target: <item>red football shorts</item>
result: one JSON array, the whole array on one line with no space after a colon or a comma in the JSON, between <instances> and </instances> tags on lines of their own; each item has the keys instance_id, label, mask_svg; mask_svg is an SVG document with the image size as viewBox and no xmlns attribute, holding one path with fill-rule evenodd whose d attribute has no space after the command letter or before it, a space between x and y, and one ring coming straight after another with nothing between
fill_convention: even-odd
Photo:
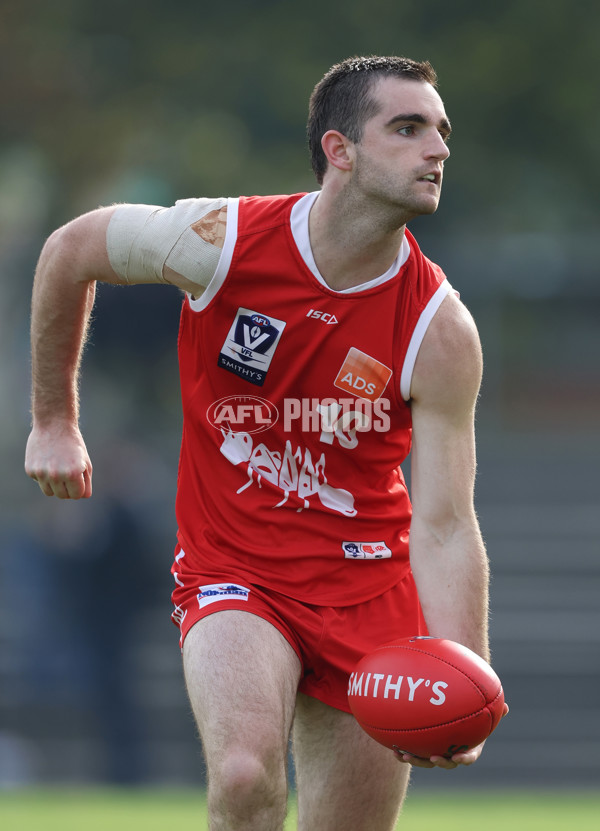
<instances>
[{"instance_id":1,"label":"red football shorts","mask_svg":"<svg viewBox=\"0 0 600 831\"><path fill-rule=\"evenodd\" d=\"M336 607L327 607L308 604L280 594L272 590L254 585L232 574L222 575L178 574L176 563L174 570L176 585L172 598L175 609L171 618L181 631L181 645L192 626L201 619L215 612L232 609L245 611L258 616L275 626L296 652L303 668L298 690L340 710L350 712L347 699L348 679L356 664L365 654L382 644L398 638L428 634L419 603L412 573L381 595L357 605Z\"/></svg>"}]
</instances>

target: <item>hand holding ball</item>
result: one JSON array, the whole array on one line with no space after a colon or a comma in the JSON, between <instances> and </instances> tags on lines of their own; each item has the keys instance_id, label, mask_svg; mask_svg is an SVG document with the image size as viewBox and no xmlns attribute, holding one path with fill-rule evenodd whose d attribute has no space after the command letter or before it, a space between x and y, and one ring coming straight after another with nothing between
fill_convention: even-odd
<instances>
[{"instance_id":1,"label":"hand holding ball","mask_svg":"<svg viewBox=\"0 0 600 831\"><path fill-rule=\"evenodd\" d=\"M469 649L453 641L437 638L415 637L397 640L381 646L361 659L350 677L348 692L350 708L362 728L375 740L387 747L427 759L433 756L450 756L480 745L498 725L504 710L504 694L500 680L488 663Z\"/></svg>"}]
</instances>

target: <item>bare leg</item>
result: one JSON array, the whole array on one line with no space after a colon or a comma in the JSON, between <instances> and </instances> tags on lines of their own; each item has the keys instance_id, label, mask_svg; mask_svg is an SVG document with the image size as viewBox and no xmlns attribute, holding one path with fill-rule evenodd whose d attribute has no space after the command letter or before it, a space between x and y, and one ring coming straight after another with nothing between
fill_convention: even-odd
<instances>
[{"instance_id":1,"label":"bare leg","mask_svg":"<svg viewBox=\"0 0 600 831\"><path fill-rule=\"evenodd\" d=\"M241 611L226 610L214 613L195 624L184 642L184 667L188 692L201 736L208 768L208 802L210 831L282 831L287 803L287 751L301 665L294 650L275 627L254 615Z\"/></svg>"},{"instance_id":2,"label":"bare leg","mask_svg":"<svg viewBox=\"0 0 600 831\"><path fill-rule=\"evenodd\" d=\"M330 707L315 699L299 694L294 725L294 753L298 791L298 831L393 831L407 790L410 768L396 760L392 751L381 746L364 733L352 716Z\"/></svg>"}]
</instances>

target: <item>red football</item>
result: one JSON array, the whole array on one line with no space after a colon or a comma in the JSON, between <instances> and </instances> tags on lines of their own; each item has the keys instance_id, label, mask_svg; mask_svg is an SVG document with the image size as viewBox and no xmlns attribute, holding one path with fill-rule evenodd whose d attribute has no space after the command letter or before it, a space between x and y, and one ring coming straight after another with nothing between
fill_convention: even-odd
<instances>
[{"instance_id":1,"label":"red football","mask_svg":"<svg viewBox=\"0 0 600 831\"><path fill-rule=\"evenodd\" d=\"M413 637L397 640L379 647L361 659L349 679L348 697L351 710L362 728L373 738L387 747L425 758L451 755L476 746L486 739L498 725L503 712L504 694L500 680L488 663L471 650L451 640L426 637Z\"/></svg>"}]
</instances>

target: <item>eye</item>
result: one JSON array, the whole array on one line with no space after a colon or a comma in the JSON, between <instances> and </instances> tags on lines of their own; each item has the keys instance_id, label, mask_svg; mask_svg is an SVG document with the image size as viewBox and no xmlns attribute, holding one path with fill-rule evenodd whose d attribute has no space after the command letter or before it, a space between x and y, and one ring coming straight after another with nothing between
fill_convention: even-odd
<instances>
[{"instance_id":1,"label":"eye","mask_svg":"<svg viewBox=\"0 0 600 831\"><path fill-rule=\"evenodd\" d=\"M415 127L412 125L407 125L403 127L402 127L397 130L398 133L405 136L411 136L415 134Z\"/></svg>"}]
</instances>

